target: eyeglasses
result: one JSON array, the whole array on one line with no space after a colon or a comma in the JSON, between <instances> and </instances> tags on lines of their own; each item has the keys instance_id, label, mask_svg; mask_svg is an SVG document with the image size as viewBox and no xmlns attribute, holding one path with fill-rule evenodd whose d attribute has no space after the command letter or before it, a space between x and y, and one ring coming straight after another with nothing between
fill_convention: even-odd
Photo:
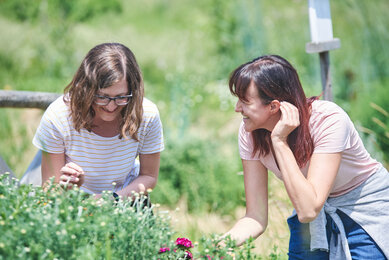
<instances>
[{"instance_id":1,"label":"eyeglasses","mask_svg":"<svg viewBox=\"0 0 389 260\"><path fill-rule=\"evenodd\" d=\"M128 104L131 97L132 97L132 93L128 95L114 97L104 96L99 95L95 95L95 101L94 99L95 104L103 106L105 106L109 104L112 99L114 101L116 105L121 106L127 105Z\"/></svg>"}]
</instances>

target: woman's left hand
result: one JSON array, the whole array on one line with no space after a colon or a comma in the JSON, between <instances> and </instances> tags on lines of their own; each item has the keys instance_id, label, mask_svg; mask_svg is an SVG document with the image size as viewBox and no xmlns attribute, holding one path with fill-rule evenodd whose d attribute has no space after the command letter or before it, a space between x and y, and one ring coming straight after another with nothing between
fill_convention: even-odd
<instances>
[{"instance_id":1,"label":"woman's left hand","mask_svg":"<svg viewBox=\"0 0 389 260\"><path fill-rule=\"evenodd\" d=\"M287 141L287 138L290 133L300 125L299 116L299 112L296 106L295 106L288 102L284 101L280 102L280 106L281 116L279 120L275 126L271 134L271 135L272 140L279 140L285 142Z\"/></svg>"}]
</instances>

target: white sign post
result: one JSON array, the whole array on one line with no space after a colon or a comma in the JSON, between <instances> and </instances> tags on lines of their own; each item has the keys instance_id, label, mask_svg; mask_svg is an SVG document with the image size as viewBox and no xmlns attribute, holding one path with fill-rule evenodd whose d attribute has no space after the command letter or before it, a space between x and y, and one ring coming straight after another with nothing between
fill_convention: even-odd
<instances>
[{"instance_id":1,"label":"white sign post","mask_svg":"<svg viewBox=\"0 0 389 260\"><path fill-rule=\"evenodd\" d=\"M332 24L329 0L308 0L311 42L306 44L306 53L319 53L321 72L321 76L323 91L323 96L325 100L332 100L331 78L330 75L330 66L329 51L335 49L340 48L340 40L336 38L333 38Z\"/></svg>"}]
</instances>

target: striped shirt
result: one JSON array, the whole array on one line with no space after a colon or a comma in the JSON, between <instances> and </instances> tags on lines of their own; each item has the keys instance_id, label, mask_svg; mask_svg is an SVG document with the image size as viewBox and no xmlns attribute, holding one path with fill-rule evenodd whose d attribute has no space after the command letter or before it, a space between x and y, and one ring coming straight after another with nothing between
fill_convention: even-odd
<instances>
[{"instance_id":1,"label":"striped shirt","mask_svg":"<svg viewBox=\"0 0 389 260\"><path fill-rule=\"evenodd\" d=\"M45 112L33 140L33 144L38 148L49 153L65 153L65 159L66 163L73 162L80 166L85 172L85 179L81 189L89 193L100 193L104 190L120 190L127 184L137 177L136 164L135 160L139 154L149 154L161 152L164 148L162 124L159 116L159 112L155 104L144 97L143 108L144 112L142 121L138 131L138 141L131 138L128 139L115 137L103 137L81 128L80 133L74 129L72 120L70 114L70 108L63 102L63 95L51 104ZM113 183L116 183L115 188Z\"/></svg>"}]
</instances>

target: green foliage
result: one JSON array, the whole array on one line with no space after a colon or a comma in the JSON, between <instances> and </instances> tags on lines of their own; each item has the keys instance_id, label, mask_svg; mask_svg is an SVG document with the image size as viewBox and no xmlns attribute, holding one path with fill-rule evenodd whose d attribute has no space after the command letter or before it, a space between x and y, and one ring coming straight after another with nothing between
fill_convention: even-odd
<instances>
[{"instance_id":1,"label":"green foliage","mask_svg":"<svg viewBox=\"0 0 389 260\"><path fill-rule=\"evenodd\" d=\"M20 118L20 111L2 108L1 107L0 120L2 122L0 125L0 134L2 137L2 142L0 152L0 156L2 156L4 160L15 167L10 168L14 171L14 173L25 170L25 166L20 163L20 159L18 155L22 153L28 153L31 142L31 136L28 132L27 126L23 124L19 121L14 118ZM4 151L7 147L7 152Z\"/></svg>"},{"instance_id":2,"label":"green foliage","mask_svg":"<svg viewBox=\"0 0 389 260\"><path fill-rule=\"evenodd\" d=\"M161 203L172 206L176 205L180 198L184 198L187 204L188 210L192 212L217 211L225 214L230 213L239 205L244 206L244 200L243 177L237 174L240 168L239 159L234 160L228 159L223 152L222 146L214 142L206 141L199 139L193 138L188 140L178 142L174 140L168 142L166 149L162 154L159 179L157 187L154 191L155 195ZM219 156L214 156L216 151Z\"/></svg>"},{"instance_id":3,"label":"green foliage","mask_svg":"<svg viewBox=\"0 0 389 260\"><path fill-rule=\"evenodd\" d=\"M98 259L155 259L161 243L169 243L173 233L170 228L169 217L162 214L153 214L154 206L142 208L141 206L146 197L138 196L133 207L129 200L120 200L117 204L113 203L111 194L105 193L102 199L97 201L78 189L70 190L66 192L54 186L50 186L47 193L40 188L35 188L31 186L22 186L18 189L18 181L10 180L4 174L0 179L0 231L2 235L0 239L0 259Z\"/></svg>"},{"instance_id":4,"label":"green foliage","mask_svg":"<svg viewBox=\"0 0 389 260\"><path fill-rule=\"evenodd\" d=\"M27 21L32 22L36 22L43 19L47 19L49 17L55 19L61 19L69 21L80 22L86 21L97 16L110 12L120 13L122 9L120 0L103 1L89 0L44 0L2 0L0 3L0 9L2 14L23 22Z\"/></svg>"},{"instance_id":5,"label":"green foliage","mask_svg":"<svg viewBox=\"0 0 389 260\"><path fill-rule=\"evenodd\" d=\"M371 152L375 152L380 160L380 153L374 151L382 151L381 156L384 161L389 162L389 110L387 109L389 101L389 97L387 94L387 90L384 86L389 86L389 80L382 82L372 82L368 92L371 99L367 99L364 97L360 96L351 110L351 114L357 116L361 131L370 141L373 140L373 148L376 148ZM374 102L370 101L374 99Z\"/></svg>"},{"instance_id":6,"label":"green foliage","mask_svg":"<svg viewBox=\"0 0 389 260\"><path fill-rule=\"evenodd\" d=\"M252 251L253 247L251 239L241 247L236 247L233 240L226 238L226 247L220 246L221 238L212 233L210 237L203 237L200 243L193 244L188 238L177 238L176 242L172 241L173 232L170 223L170 216L165 212L159 211L158 206L143 206L147 196L136 193L134 202L127 200L114 201L110 193L103 193L102 199L96 200L77 188L66 191L50 183L45 192L41 187L34 187L30 185L19 185L18 180L9 178L8 174L2 174L0 178L0 249L0 259L190 259L188 251L196 259L231 259L234 254L236 259L259 259ZM169 248L168 252L162 252L161 248Z\"/></svg>"}]
</instances>

